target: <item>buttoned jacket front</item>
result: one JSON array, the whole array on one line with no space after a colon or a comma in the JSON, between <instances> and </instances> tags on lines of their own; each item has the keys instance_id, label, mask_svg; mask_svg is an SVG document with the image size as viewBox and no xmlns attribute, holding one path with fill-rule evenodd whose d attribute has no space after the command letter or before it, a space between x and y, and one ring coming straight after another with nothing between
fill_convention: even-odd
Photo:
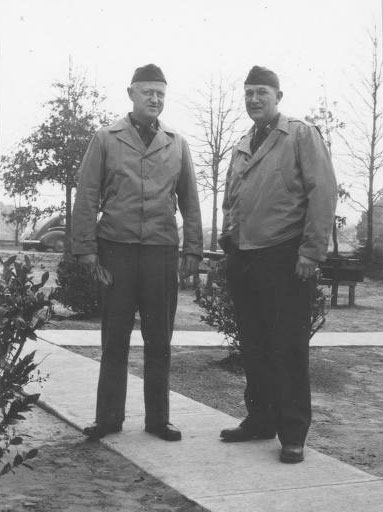
<instances>
[{"instance_id":1,"label":"buttoned jacket front","mask_svg":"<svg viewBox=\"0 0 383 512\"><path fill-rule=\"evenodd\" d=\"M280 115L277 125L269 134L258 150L252 155L250 148L253 129L234 147L231 162L227 174L225 194L223 205L224 217L222 235L231 235L234 242L243 250L262 248L273 246L301 235L299 254L320 261L326 258L328 242L334 219L337 194L337 187L333 167L324 141L315 127L299 120Z\"/></svg>"},{"instance_id":2,"label":"buttoned jacket front","mask_svg":"<svg viewBox=\"0 0 383 512\"><path fill-rule=\"evenodd\" d=\"M110 126L99 130L93 138L84 157L79 173L79 180L73 212L72 241L72 254L88 254L97 252L97 237L112 241L150 245L179 245L177 224L175 215L178 205L183 218L184 253L202 256L202 233L200 209L193 167L188 146L185 140L172 130L159 123L159 129L148 149L143 143L137 131L127 117ZM99 211L101 216L97 223Z\"/></svg>"}]
</instances>

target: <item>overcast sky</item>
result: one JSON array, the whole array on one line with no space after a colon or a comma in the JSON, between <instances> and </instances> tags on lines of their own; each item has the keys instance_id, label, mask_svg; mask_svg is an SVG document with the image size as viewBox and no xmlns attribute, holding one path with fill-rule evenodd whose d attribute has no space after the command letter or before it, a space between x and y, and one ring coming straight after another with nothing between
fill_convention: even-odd
<instances>
[{"instance_id":1,"label":"overcast sky","mask_svg":"<svg viewBox=\"0 0 383 512\"><path fill-rule=\"evenodd\" d=\"M107 94L107 108L116 113L126 114L130 107L125 91L135 67L152 62L162 67L169 85L163 120L186 135L193 132L192 114L184 106L212 75L222 75L242 83L249 69L256 64L268 66L279 74L284 96L280 109L287 114L303 117L317 102L324 84L330 100L342 101L347 94L355 68L368 62L371 54L367 35L375 23L381 32L381 0L192 0L156 0L0 0L0 110L0 153L6 152L43 119L41 104L50 98L52 82L68 77L68 61L71 54L75 70L86 73L89 79Z\"/></svg>"}]
</instances>

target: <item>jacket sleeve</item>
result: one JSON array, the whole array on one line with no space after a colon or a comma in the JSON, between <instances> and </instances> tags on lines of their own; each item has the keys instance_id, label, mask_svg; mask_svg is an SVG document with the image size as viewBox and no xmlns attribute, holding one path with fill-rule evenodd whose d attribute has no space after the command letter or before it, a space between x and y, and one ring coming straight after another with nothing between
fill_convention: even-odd
<instances>
[{"instance_id":1,"label":"jacket sleeve","mask_svg":"<svg viewBox=\"0 0 383 512\"><path fill-rule=\"evenodd\" d=\"M177 185L176 193L177 193L179 207L183 218L183 253L196 255L202 258L203 254L203 240L201 214L194 170L189 148L187 142L181 137L182 155L182 164L180 176Z\"/></svg>"},{"instance_id":2,"label":"jacket sleeve","mask_svg":"<svg viewBox=\"0 0 383 512\"><path fill-rule=\"evenodd\" d=\"M327 148L319 132L315 127L302 124L298 133L298 154L307 201L307 207L302 242L299 250L299 254L318 261L325 261L327 253L329 240L335 216L337 197L337 185L334 171Z\"/></svg>"},{"instance_id":3,"label":"jacket sleeve","mask_svg":"<svg viewBox=\"0 0 383 512\"><path fill-rule=\"evenodd\" d=\"M100 131L93 138L88 147L79 170L79 180L72 215L72 254L76 255L85 254L97 254L97 244L96 229L102 183L104 172L104 151L102 147Z\"/></svg>"}]
</instances>

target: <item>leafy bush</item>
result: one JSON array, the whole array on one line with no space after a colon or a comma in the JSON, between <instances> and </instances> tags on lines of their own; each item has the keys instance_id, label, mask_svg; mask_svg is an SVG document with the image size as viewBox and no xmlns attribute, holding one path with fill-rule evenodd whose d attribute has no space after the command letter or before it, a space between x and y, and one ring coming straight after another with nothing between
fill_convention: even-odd
<instances>
[{"instance_id":1,"label":"leafy bush","mask_svg":"<svg viewBox=\"0 0 383 512\"><path fill-rule=\"evenodd\" d=\"M57 268L57 277L56 282L58 286L55 290L53 297L62 304L75 312L85 317L91 317L99 314L99 306L98 287L96 282L92 278L88 269L83 265L78 264L75 258L67 257L61 260Z\"/></svg>"},{"instance_id":2,"label":"leafy bush","mask_svg":"<svg viewBox=\"0 0 383 512\"><path fill-rule=\"evenodd\" d=\"M239 332L236 321L234 306L227 288L225 265L226 259L214 262L210 262L211 269L207 275L207 282L205 286L202 285L198 291L198 304L205 310L205 314L201 315L201 320L213 327L217 328L218 332L223 333L230 352L235 353L240 353Z\"/></svg>"},{"instance_id":3,"label":"leafy bush","mask_svg":"<svg viewBox=\"0 0 383 512\"><path fill-rule=\"evenodd\" d=\"M23 443L22 437L17 436L14 425L20 420L25 419L22 413L30 410L39 398L39 394L22 396L23 389L29 382L40 382L44 381L39 371L34 375L37 365L34 361L35 350L21 358L21 353L27 339L37 340L36 330L42 327L49 318L51 313L51 300L41 290L49 277L48 271L43 274L40 283L35 284L31 276L32 272L32 266L29 258L25 255L25 263L18 263L16 255L4 261L0 258L1 271L0 280L0 462L6 457L11 459L4 463L0 472L0 477L20 465L31 467L25 461L33 458L38 453L36 449L20 454L17 447ZM16 450L17 455L13 456L12 448Z\"/></svg>"},{"instance_id":4,"label":"leafy bush","mask_svg":"<svg viewBox=\"0 0 383 512\"><path fill-rule=\"evenodd\" d=\"M208 274L207 284L199 289L197 295L197 303L206 311L200 318L210 326L215 327L218 331L223 333L229 349L230 355L236 355L240 354L240 339L239 332L236 321L236 316L234 306L227 288L226 275L225 268L226 260L224 259L210 263L212 269ZM321 328L325 321L325 314L326 297L322 288L316 285L313 296L310 338Z\"/></svg>"}]
</instances>

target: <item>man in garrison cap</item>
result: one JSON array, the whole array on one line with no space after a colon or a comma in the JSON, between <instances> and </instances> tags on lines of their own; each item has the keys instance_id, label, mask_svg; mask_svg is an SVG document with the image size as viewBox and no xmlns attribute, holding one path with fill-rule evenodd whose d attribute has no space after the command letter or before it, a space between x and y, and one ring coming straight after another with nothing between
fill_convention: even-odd
<instances>
[{"instance_id":1,"label":"man in garrison cap","mask_svg":"<svg viewBox=\"0 0 383 512\"><path fill-rule=\"evenodd\" d=\"M311 419L311 403L308 362L312 295L315 288L316 270L319 262L325 260L335 212L337 189L334 172L327 149L317 129L303 121L287 117L277 111L283 95L277 74L268 69L255 65L249 72L244 85L246 111L254 123L249 131L234 148L227 176L223 208L224 219L220 243L227 256L227 279L236 312L242 346L246 380L245 401L248 412L247 416L237 428L223 430L220 437L227 442L239 442L254 439L273 439L277 434L282 447L279 460L288 463L302 462L304 455L304 445Z\"/></svg>"},{"instance_id":2,"label":"man in garrison cap","mask_svg":"<svg viewBox=\"0 0 383 512\"><path fill-rule=\"evenodd\" d=\"M158 120L164 106L167 82L160 67L150 64L137 69L127 90L133 105L132 112L112 125L98 131L91 141L80 168L78 187L73 212L72 251L80 263L88 266L92 274L101 282L102 324L101 331L102 355L98 387L95 423L85 428L83 433L91 439L98 439L110 433L121 431L125 413L129 344L137 308L141 319L141 331L144 342L144 377L145 431L168 441L181 440L181 432L169 421L169 386L170 346L177 301L179 246L176 212L178 207L183 218L183 243L181 271L184 277L196 274L203 250L201 218L194 171L187 142L178 134ZM97 222L99 210L103 213Z\"/></svg>"}]
</instances>

